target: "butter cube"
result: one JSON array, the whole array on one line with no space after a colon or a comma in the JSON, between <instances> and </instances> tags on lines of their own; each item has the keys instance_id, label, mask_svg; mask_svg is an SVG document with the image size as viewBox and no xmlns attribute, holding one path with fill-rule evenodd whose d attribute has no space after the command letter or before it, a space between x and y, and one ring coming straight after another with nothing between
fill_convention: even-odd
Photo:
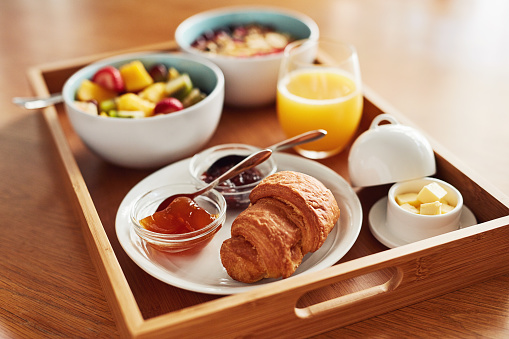
<instances>
[{"instance_id":1,"label":"butter cube","mask_svg":"<svg viewBox=\"0 0 509 339\"><path fill-rule=\"evenodd\" d=\"M400 205L400 207L410 212L417 214L419 214L419 210L414 206L408 203L403 203L405 204Z\"/></svg>"},{"instance_id":2,"label":"butter cube","mask_svg":"<svg viewBox=\"0 0 509 339\"><path fill-rule=\"evenodd\" d=\"M418 194L417 199L422 203L429 203L437 201L437 202L444 198L447 193L448 192L439 185L439 184L434 182L424 186Z\"/></svg>"},{"instance_id":3,"label":"butter cube","mask_svg":"<svg viewBox=\"0 0 509 339\"><path fill-rule=\"evenodd\" d=\"M442 203L441 210L441 214L444 214L449 212L453 210L454 208L455 207L446 203Z\"/></svg>"},{"instance_id":4,"label":"butter cube","mask_svg":"<svg viewBox=\"0 0 509 339\"><path fill-rule=\"evenodd\" d=\"M420 205L420 214L423 215L437 215L441 214L441 208L442 204L438 201L434 201L429 203L424 203Z\"/></svg>"},{"instance_id":5,"label":"butter cube","mask_svg":"<svg viewBox=\"0 0 509 339\"><path fill-rule=\"evenodd\" d=\"M418 206L420 203L417 198L417 193L413 192L409 193L403 193L395 196L396 201L399 205L408 204L412 205L413 206Z\"/></svg>"}]
</instances>

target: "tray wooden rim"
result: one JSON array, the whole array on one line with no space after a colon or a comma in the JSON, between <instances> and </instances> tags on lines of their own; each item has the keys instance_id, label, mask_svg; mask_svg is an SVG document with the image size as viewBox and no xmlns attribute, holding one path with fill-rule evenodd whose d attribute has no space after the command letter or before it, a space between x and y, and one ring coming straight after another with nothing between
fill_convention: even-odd
<instances>
[{"instance_id":1,"label":"tray wooden rim","mask_svg":"<svg viewBox=\"0 0 509 339\"><path fill-rule=\"evenodd\" d=\"M305 275L237 295L227 296L198 305L148 319L144 319L120 266L89 193L85 182L60 124L55 107L49 107L43 110L44 117L51 132L68 177L70 190L76 201L77 214L81 217L83 229L88 247L121 333L126 336L135 337L155 336L165 334L190 335L189 329L203 323L212 323L218 321L217 317L224 313L233 314L248 303L256 304L258 308L269 303L272 307L277 300L283 313L292 310L288 316L299 322L316 322L317 318L330 320L331 315L336 318L335 326L329 325L320 331L343 326L362 319L349 317L343 311L344 319L337 321L337 313L345 310L345 306L328 304L318 305L300 313L294 309L299 297L308 292L346 279L386 268L397 267L420 259L436 252L441 252L456 247L460 243L470 242L483 237L489 232L509 225L509 215L451 233L416 243L392 249L339 264L319 272L312 277ZM130 49L31 67L27 72L30 83L36 95L49 95L43 74L49 71L86 63L118 54L145 51L173 50L177 48L175 42L166 42ZM429 138L436 153L440 154L497 200L509 208L509 198L463 164L450 153L435 141ZM364 95L384 112L389 112L397 117L401 122L410 125L414 125L394 108L382 99L373 91L365 86ZM372 300L386 292L395 290L399 281L390 282L367 294L354 296L360 300L340 300L349 307L367 298ZM389 308L385 303L383 311L379 305L364 313L363 319L406 305L394 303ZM252 331L261 326L252 319L245 319L246 323L252 325Z\"/></svg>"}]
</instances>

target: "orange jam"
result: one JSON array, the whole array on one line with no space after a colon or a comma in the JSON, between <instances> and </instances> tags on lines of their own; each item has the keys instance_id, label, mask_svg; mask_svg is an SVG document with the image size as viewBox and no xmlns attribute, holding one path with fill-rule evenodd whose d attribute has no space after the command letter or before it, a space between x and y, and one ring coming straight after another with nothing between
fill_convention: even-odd
<instances>
[{"instance_id":1,"label":"orange jam","mask_svg":"<svg viewBox=\"0 0 509 339\"><path fill-rule=\"evenodd\" d=\"M187 233L201 229L205 227L215 220L215 216L210 214L191 199L186 197L179 197L172 201L170 205L163 210L155 213L140 220L140 224L146 229L154 232L168 234L182 234Z\"/></svg>"}]
</instances>

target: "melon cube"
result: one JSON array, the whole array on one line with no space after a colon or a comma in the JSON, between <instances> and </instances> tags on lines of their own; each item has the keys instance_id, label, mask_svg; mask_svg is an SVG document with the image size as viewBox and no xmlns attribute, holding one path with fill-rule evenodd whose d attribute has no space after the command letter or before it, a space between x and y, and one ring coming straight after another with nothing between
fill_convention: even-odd
<instances>
[{"instance_id":1,"label":"melon cube","mask_svg":"<svg viewBox=\"0 0 509 339\"><path fill-rule=\"evenodd\" d=\"M114 91L106 89L95 83L87 79L83 80L78 89L76 95L77 100L82 101L86 101L95 100L99 103L105 100L111 99L117 96L117 93Z\"/></svg>"},{"instance_id":2,"label":"melon cube","mask_svg":"<svg viewBox=\"0 0 509 339\"><path fill-rule=\"evenodd\" d=\"M117 98L117 109L120 111L143 111L146 117L153 115L154 107L155 109L155 104L147 100L141 98L137 95L133 93L127 93Z\"/></svg>"},{"instance_id":3,"label":"melon cube","mask_svg":"<svg viewBox=\"0 0 509 339\"><path fill-rule=\"evenodd\" d=\"M136 92L141 90L152 84L154 82L152 78L149 73L144 66L141 61L135 60L120 67L119 70L124 81L126 91L131 92Z\"/></svg>"},{"instance_id":4,"label":"melon cube","mask_svg":"<svg viewBox=\"0 0 509 339\"><path fill-rule=\"evenodd\" d=\"M446 196L447 192L444 188L441 187L438 183L434 182L423 187L421 190L418 194L417 199L422 203L429 203L437 201L438 202L439 201Z\"/></svg>"}]
</instances>

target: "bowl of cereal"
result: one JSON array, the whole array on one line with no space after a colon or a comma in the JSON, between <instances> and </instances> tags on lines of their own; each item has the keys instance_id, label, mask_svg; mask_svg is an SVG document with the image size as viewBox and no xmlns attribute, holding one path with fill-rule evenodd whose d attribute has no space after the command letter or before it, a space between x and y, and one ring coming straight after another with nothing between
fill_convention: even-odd
<instances>
[{"instance_id":1,"label":"bowl of cereal","mask_svg":"<svg viewBox=\"0 0 509 339\"><path fill-rule=\"evenodd\" d=\"M63 94L66 111L73 128L87 147L101 158L115 165L133 168L155 168L189 156L195 153L209 141L216 129L222 113L224 98L224 76L218 66L208 60L190 55L163 53L140 53L112 57L89 65L77 71L64 83Z\"/></svg>"},{"instance_id":2,"label":"bowl of cereal","mask_svg":"<svg viewBox=\"0 0 509 339\"><path fill-rule=\"evenodd\" d=\"M288 43L295 40L306 39L318 39L319 31L317 24L310 18L300 13L284 9L269 7L254 7L230 7L212 10L200 13L190 17L182 22L178 27L175 33L175 39L181 49L190 54L203 57L213 62L219 66L225 75L225 103L234 106L257 106L272 103L275 99L279 67L282 57L282 52Z\"/></svg>"}]
</instances>

